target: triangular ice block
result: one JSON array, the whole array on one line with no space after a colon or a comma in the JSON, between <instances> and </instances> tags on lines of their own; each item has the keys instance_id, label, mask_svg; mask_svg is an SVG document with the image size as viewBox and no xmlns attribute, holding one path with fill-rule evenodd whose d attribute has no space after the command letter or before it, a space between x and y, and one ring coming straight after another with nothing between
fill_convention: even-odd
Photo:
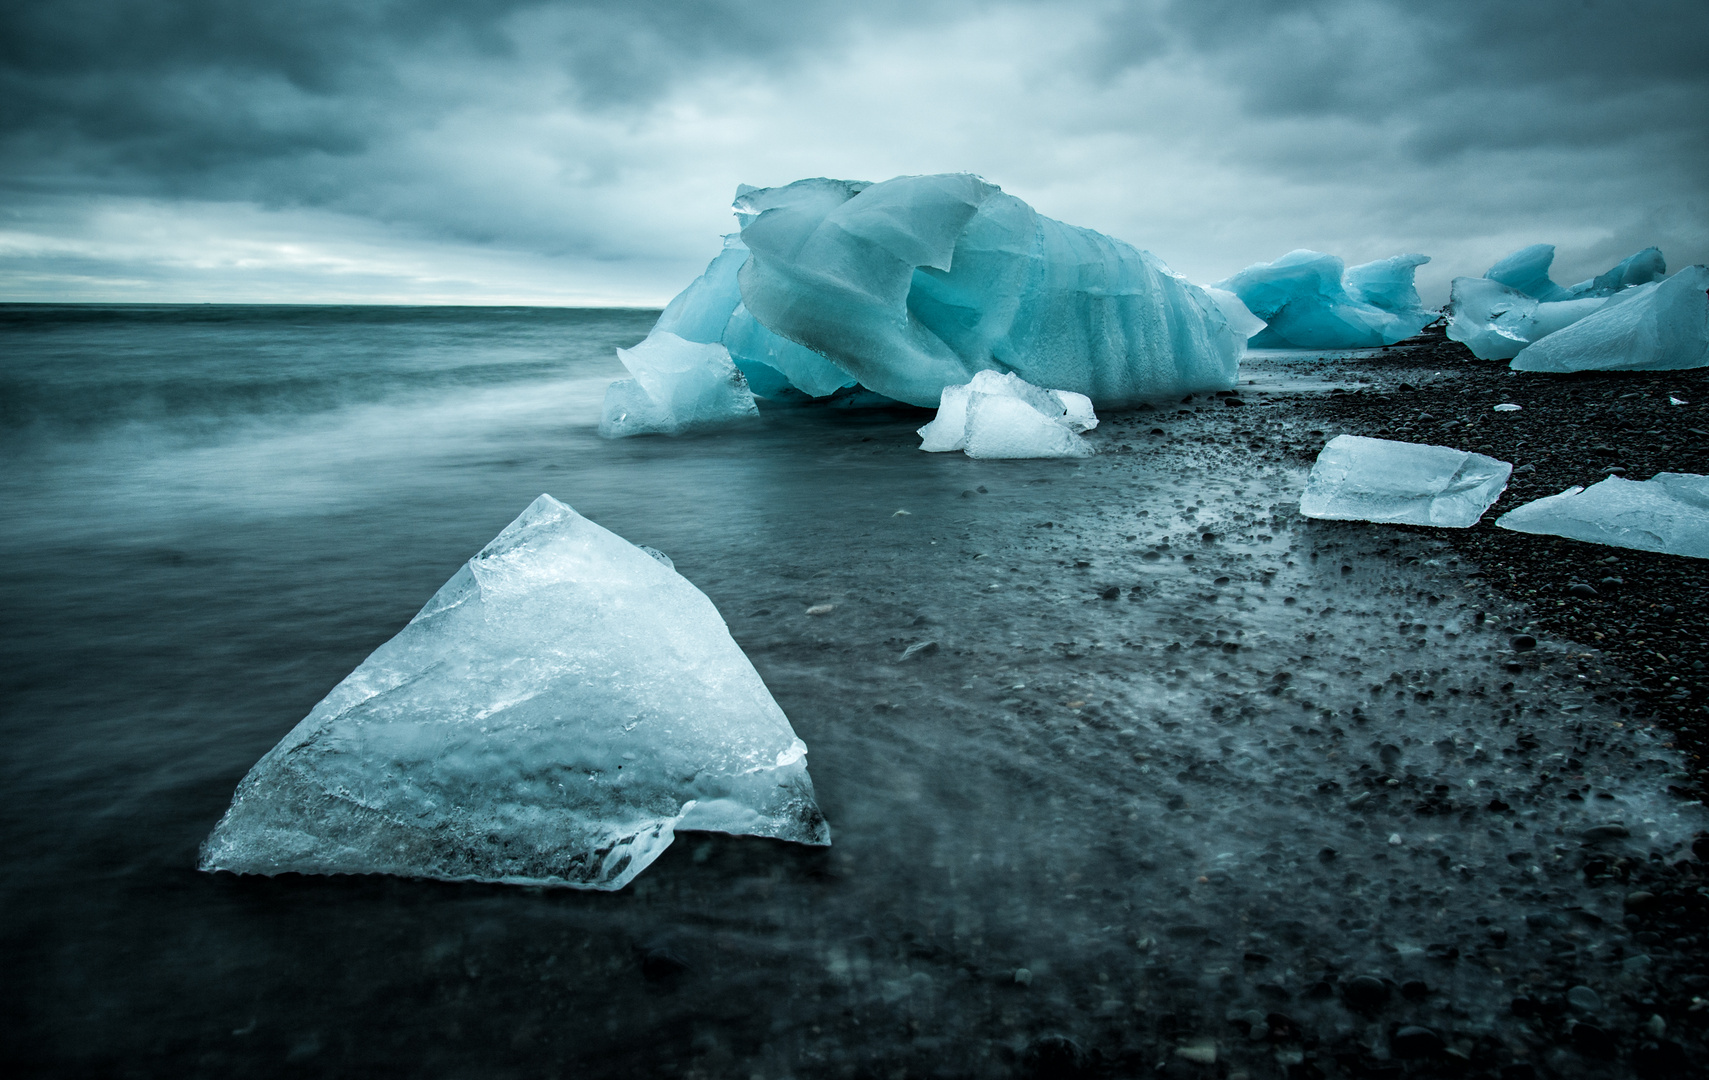
<instances>
[{"instance_id":1,"label":"triangular ice block","mask_svg":"<svg viewBox=\"0 0 1709 1080\"><path fill-rule=\"evenodd\" d=\"M675 829L702 829L827 845L829 830L815 802L803 745L707 597L670 567L544 494L447 582L409 624L355 670L244 777L227 812L202 847L201 868L246 873L384 873L433 878L619 889L670 845Z\"/></svg>"}]
</instances>

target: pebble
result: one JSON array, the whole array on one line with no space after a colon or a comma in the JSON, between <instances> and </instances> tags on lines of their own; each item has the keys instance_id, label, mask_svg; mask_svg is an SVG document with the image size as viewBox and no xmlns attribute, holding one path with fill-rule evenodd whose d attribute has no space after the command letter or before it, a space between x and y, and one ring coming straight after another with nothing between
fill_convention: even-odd
<instances>
[{"instance_id":1,"label":"pebble","mask_svg":"<svg viewBox=\"0 0 1709 1080\"><path fill-rule=\"evenodd\" d=\"M1180 1058L1197 1063L1211 1065L1217 1062L1217 1049L1214 1041L1206 1040L1200 1040L1176 1048L1175 1053Z\"/></svg>"},{"instance_id":2,"label":"pebble","mask_svg":"<svg viewBox=\"0 0 1709 1080\"><path fill-rule=\"evenodd\" d=\"M1014 983L1024 986L1030 985L1033 979L1033 973L1028 969L1023 967L1015 970L1013 976Z\"/></svg>"},{"instance_id":3,"label":"pebble","mask_svg":"<svg viewBox=\"0 0 1709 1080\"><path fill-rule=\"evenodd\" d=\"M1419 1026L1405 1026L1396 1031L1391 1039L1391 1048L1396 1056L1407 1059L1414 1059L1432 1056L1442 1051L1444 1044L1440 1036L1430 1029Z\"/></svg>"},{"instance_id":4,"label":"pebble","mask_svg":"<svg viewBox=\"0 0 1709 1080\"><path fill-rule=\"evenodd\" d=\"M1610 823L1585 829L1581 834L1582 839L1588 843L1594 843L1609 840L1626 838L1630 836L1630 830L1625 826L1618 823Z\"/></svg>"},{"instance_id":5,"label":"pebble","mask_svg":"<svg viewBox=\"0 0 1709 1080\"><path fill-rule=\"evenodd\" d=\"M1513 649L1517 652L1523 652L1532 650L1536 648L1537 642L1536 638L1528 634L1521 634L1513 637L1511 643Z\"/></svg>"},{"instance_id":6,"label":"pebble","mask_svg":"<svg viewBox=\"0 0 1709 1080\"><path fill-rule=\"evenodd\" d=\"M1566 997L1568 1004L1574 1008L1587 1013L1594 1013L1600 1010L1602 1006L1602 1002L1599 996L1594 990L1587 986L1580 985L1572 988L1567 991Z\"/></svg>"},{"instance_id":7,"label":"pebble","mask_svg":"<svg viewBox=\"0 0 1709 1080\"><path fill-rule=\"evenodd\" d=\"M1343 985L1342 992L1347 1004L1353 1008L1363 1010L1373 1010L1384 1004L1390 996L1390 990L1387 984L1375 976L1366 975L1353 978Z\"/></svg>"},{"instance_id":8,"label":"pebble","mask_svg":"<svg viewBox=\"0 0 1709 1080\"><path fill-rule=\"evenodd\" d=\"M1580 583L1571 585L1568 590L1569 595L1580 598L1594 598L1599 595L1596 589L1587 584Z\"/></svg>"},{"instance_id":9,"label":"pebble","mask_svg":"<svg viewBox=\"0 0 1709 1080\"><path fill-rule=\"evenodd\" d=\"M1521 411L1522 406L1511 403L1502 403L1494 406L1492 411L1503 412L1508 412Z\"/></svg>"},{"instance_id":10,"label":"pebble","mask_svg":"<svg viewBox=\"0 0 1709 1080\"><path fill-rule=\"evenodd\" d=\"M1642 911L1652 906L1656 900L1655 895L1647 891L1639 890L1628 894L1624 899L1624 908L1629 911Z\"/></svg>"},{"instance_id":11,"label":"pebble","mask_svg":"<svg viewBox=\"0 0 1709 1080\"><path fill-rule=\"evenodd\" d=\"M643 978L649 982L661 982L669 980L688 971L691 967L687 962L669 950L662 948L656 948L645 951L640 960Z\"/></svg>"}]
</instances>

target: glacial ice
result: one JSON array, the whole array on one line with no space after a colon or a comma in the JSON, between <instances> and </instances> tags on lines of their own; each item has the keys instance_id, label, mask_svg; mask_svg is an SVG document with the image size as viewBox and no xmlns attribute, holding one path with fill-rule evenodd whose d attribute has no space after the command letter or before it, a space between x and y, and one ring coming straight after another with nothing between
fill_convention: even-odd
<instances>
[{"instance_id":1,"label":"glacial ice","mask_svg":"<svg viewBox=\"0 0 1709 1080\"><path fill-rule=\"evenodd\" d=\"M1569 299L1569 292L1551 280L1549 272L1555 253L1555 245L1539 243L1527 246L1505 257L1489 268L1484 277L1538 301L1556 301Z\"/></svg>"},{"instance_id":2,"label":"glacial ice","mask_svg":"<svg viewBox=\"0 0 1709 1080\"><path fill-rule=\"evenodd\" d=\"M1589 315L1608 302L1600 297L1550 302L1540 302L1520 291L1487 278L1458 277L1451 284L1447 338L1464 343L1479 359L1511 359L1533 342L1560 330Z\"/></svg>"},{"instance_id":3,"label":"glacial ice","mask_svg":"<svg viewBox=\"0 0 1709 1080\"><path fill-rule=\"evenodd\" d=\"M1427 255L1400 255L1347 269L1340 257L1303 249L1289 253L1269 264L1255 264L1212 287L1235 293L1254 316L1268 324L1249 341L1253 347L1342 349L1390 345L1416 334L1435 317L1424 309L1412 281L1417 266L1429 261Z\"/></svg>"},{"instance_id":4,"label":"glacial ice","mask_svg":"<svg viewBox=\"0 0 1709 1080\"><path fill-rule=\"evenodd\" d=\"M715 427L759 417L752 393L723 344L704 344L683 339L672 332L656 330L632 349L617 349L619 358L634 377L613 382L607 389L599 430L601 435L610 438L649 433L674 434Z\"/></svg>"},{"instance_id":5,"label":"glacial ice","mask_svg":"<svg viewBox=\"0 0 1709 1080\"><path fill-rule=\"evenodd\" d=\"M1511 464L1482 455L1445 447L1345 435L1331 439L1315 461L1299 504L1305 517L1465 528L1474 525L1501 494L1512 471Z\"/></svg>"},{"instance_id":6,"label":"glacial ice","mask_svg":"<svg viewBox=\"0 0 1709 1080\"><path fill-rule=\"evenodd\" d=\"M1527 346L1515 355L1510 366L1517 371L1565 372L1589 370L1634 371L1676 370L1709 366L1709 267L1696 264L1662 281L1642 284L1620 291L1605 301L1587 301L1601 305L1584 318Z\"/></svg>"},{"instance_id":7,"label":"glacial ice","mask_svg":"<svg viewBox=\"0 0 1709 1080\"><path fill-rule=\"evenodd\" d=\"M821 845L830 841L806 768L803 744L707 598L659 557L592 523L549 495L542 495L450 579L405 628L366 659L251 769L201 851L200 868L248 873L385 873L418 877L619 889L649 865L684 828L753 835Z\"/></svg>"},{"instance_id":8,"label":"glacial ice","mask_svg":"<svg viewBox=\"0 0 1709 1080\"><path fill-rule=\"evenodd\" d=\"M1094 448L1078 435L1098 425L1090 398L1076 392L1041 389L1013 375L988 370L978 372L968 384L944 388L935 420L917 430L922 439L921 449L930 452L964 451L972 458L997 458L1090 457Z\"/></svg>"},{"instance_id":9,"label":"glacial ice","mask_svg":"<svg viewBox=\"0 0 1709 1080\"><path fill-rule=\"evenodd\" d=\"M1201 289L1173 273L1156 257L1112 238L1041 216L1024 202L969 174L900 177L878 184L815 178L776 188L739 190L735 206L749 254L738 275L743 305L764 327L829 359L872 391L919 406L936 406L946 387L964 385L980 370L1007 368L1034 385L1057 387L1087 396L1102 408L1232 386L1242 343L1215 302Z\"/></svg>"},{"instance_id":10,"label":"glacial ice","mask_svg":"<svg viewBox=\"0 0 1709 1080\"><path fill-rule=\"evenodd\" d=\"M1521 532L1565 537L1605 545L1698 558L1709 558L1709 475L1661 473L1646 481L1630 481L1613 475L1587 488L1577 487L1520 506L1496 519L1499 527Z\"/></svg>"},{"instance_id":11,"label":"glacial ice","mask_svg":"<svg viewBox=\"0 0 1709 1080\"><path fill-rule=\"evenodd\" d=\"M1267 324L1252 313L1238 296L1230 291L1212 286L1204 286L1204 290L1222 312L1232 332L1243 348L1248 341L1264 329Z\"/></svg>"}]
</instances>

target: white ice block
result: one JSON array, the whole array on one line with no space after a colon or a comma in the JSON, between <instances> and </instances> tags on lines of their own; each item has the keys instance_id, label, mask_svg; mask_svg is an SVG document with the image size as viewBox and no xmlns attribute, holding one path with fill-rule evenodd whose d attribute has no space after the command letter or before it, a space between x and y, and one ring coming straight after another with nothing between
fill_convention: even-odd
<instances>
[{"instance_id":1,"label":"white ice block","mask_svg":"<svg viewBox=\"0 0 1709 1080\"><path fill-rule=\"evenodd\" d=\"M544 494L449 580L405 628L362 663L251 769L201 851L201 868L246 873L373 873L618 890L655 859L681 828L748 834L821 845L830 841L805 765L805 747L707 598L667 564Z\"/></svg>"},{"instance_id":2,"label":"white ice block","mask_svg":"<svg viewBox=\"0 0 1709 1080\"><path fill-rule=\"evenodd\" d=\"M757 406L746 381L723 345L690 342L671 332L656 330L632 349L617 349L619 358L635 378L614 382L608 389L602 412L600 435L610 438L649 433L673 434L706 429L758 418Z\"/></svg>"},{"instance_id":3,"label":"white ice block","mask_svg":"<svg viewBox=\"0 0 1709 1080\"><path fill-rule=\"evenodd\" d=\"M1474 525L1503 492L1512 470L1511 464L1481 455L1445 447L1344 435L1334 438L1319 455L1311 471L1300 504L1301 513L1312 518L1464 528Z\"/></svg>"},{"instance_id":4,"label":"white ice block","mask_svg":"<svg viewBox=\"0 0 1709 1080\"><path fill-rule=\"evenodd\" d=\"M1578 487L1522 505L1496 519L1499 527L1521 532L1559 536L1618 547L1709 559L1709 475L1661 473L1646 481L1633 481L1611 476L1587 488Z\"/></svg>"},{"instance_id":5,"label":"white ice block","mask_svg":"<svg viewBox=\"0 0 1709 1080\"><path fill-rule=\"evenodd\" d=\"M1078 393L1034 387L1014 374L980 371L968 384L944 388L935 420L917 430L922 439L921 449L930 452L965 450L970 457L990 458L1087 457L1095 451L1079 434L1098 425L1091 401Z\"/></svg>"},{"instance_id":6,"label":"white ice block","mask_svg":"<svg viewBox=\"0 0 1709 1080\"><path fill-rule=\"evenodd\" d=\"M1693 265L1662 281L1642 284L1616 293L1588 316L1527 346L1512 359L1511 368L1522 371L1563 372L1591 370L1624 371L1676 370L1709 366L1709 266Z\"/></svg>"}]
</instances>

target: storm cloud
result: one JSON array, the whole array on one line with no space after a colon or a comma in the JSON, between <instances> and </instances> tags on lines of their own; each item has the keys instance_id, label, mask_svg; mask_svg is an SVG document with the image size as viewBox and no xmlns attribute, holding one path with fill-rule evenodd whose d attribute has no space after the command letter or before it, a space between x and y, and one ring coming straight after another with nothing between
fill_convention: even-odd
<instances>
[{"instance_id":1,"label":"storm cloud","mask_svg":"<svg viewBox=\"0 0 1709 1080\"><path fill-rule=\"evenodd\" d=\"M261 5L220 0L18 0L0 9L0 298L495 301L655 304L675 291L716 248L734 186L824 175L877 179L908 172L977 171L1052 215L1127 238L1202 281L1306 245L1360 260L1412 249L1436 257L1421 276L1428 295L1526 242L1558 243L1559 279L1573 281L1654 242L1675 266L1709 260L1708 9L1701 2L1396 4L1338 0L1106 3L551 2L419 0Z\"/></svg>"}]
</instances>

